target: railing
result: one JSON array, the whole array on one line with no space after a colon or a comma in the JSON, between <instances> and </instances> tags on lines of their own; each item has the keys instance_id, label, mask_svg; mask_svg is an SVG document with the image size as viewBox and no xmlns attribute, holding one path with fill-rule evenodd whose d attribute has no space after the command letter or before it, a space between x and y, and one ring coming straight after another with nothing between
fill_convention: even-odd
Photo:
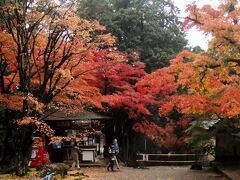
<instances>
[{"instance_id":1,"label":"railing","mask_svg":"<svg viewBox=\"0 0 240 180\"><path fill-rule=\"evenodd\" d=\"M201 154L154 154L138 153L137 156L137 162L161 164L201 164L201 165L206 163L208 162L207 157L207 155Z\"/></svg>"}]
</instances>

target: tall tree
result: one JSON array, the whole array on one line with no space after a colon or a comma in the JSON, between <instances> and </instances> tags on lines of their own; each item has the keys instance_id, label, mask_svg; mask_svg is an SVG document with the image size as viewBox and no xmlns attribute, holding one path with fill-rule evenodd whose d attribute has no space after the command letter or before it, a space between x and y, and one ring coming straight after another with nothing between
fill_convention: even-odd
<instances>
[{"instance_id":1,"label":"tall tree","mask_svg":"<svg viewBox=\"0 0 240 180\"><path fill-rule=\"evenodd\" d=\"M150 113L146 105L154 103L154 102L150 95L146 94L143 92L139 92L135 85L142 77L146 74L144 70L144 63L136 61L132 61L127 58L134 59L136 58L134 54L130 54L128 55L113 49L114 48L109 48L111 49L100 50L95 53L92 57L89 57L94 64L89 67L95 69L90 72L96 77L88 81L88 82L99 88L102 94L102 101L108 103L110 108L122 109L126 110L130 118L136 117L140 114L150 115Z\"/></svg>"},{"instance_id":2,"label":"tall tree","mask_svg":"<svg viewBox=\"0 0 240 180\"><path fill-rule=\"evenodd\" d=\"M110 33L117 37L117 45L118 49L127 52L127 53L135 51L139 52L141 61L145 63L147 72L149 72L164 66L168 65L168 61L172 58L185 47L186 43L182 29L181 23L178 21L177 14L178 10L172 3L170 0L156 0L152 1L148 0L102 0L98 1L94 0L79 0L79 15L91 19L95 19L99 20L101 24L105 25Z\"/></svg>"},{"instance_id":3,"label":"tall tree","mask_svg":"<svg viewBox=\"0 0 240 180\"><path fill-rule=\"evenodd\" d=\"M144 77L137 85L159 98L159 112L161 116L167 116L175 110L193 120L195 125L204 126L204 122L208 126L216 121L225 122L231 122L239 127L239 118L240 112L239 107L240 103L239 84L240 80L239 75L239 44L240 40L238 31L239 27L238 19L239 15L239 2L230 0L223 2L216 10L207 4L201 8L189 4L188 9L190 13L186 20L186 27L190 27L195 26L204 32L213 36L213 38L210 42L208 52L204 52L196 54L185 51L178 54L175 59L171 60L170 67L160 69L153 73Z\"/></svg>"},{"instance_id":4,"label":"tall tree","mask_svg":"<svg viewBox=\"0 0 240 180\"><path fill-rule=\"evenodd\" d=\"M76 16L75 9L72 3L63 3L59 4L54 1L25 1L9 1L0 7L0 17L4 24L0 31L0 103L9 111L13 111L18 113L8 113L6 117L6 127L7 129L0 161L1 165L15 166L19 175L25 174L28 161L29 151L31 143L31 138L35 130L45 134L49 136L53 136L53 131L43 122L39 118L43 112L53 107L83 108L91 106L96 106L101 108L100 94L97 88L88 85L86 79L88 79L85 66L86 62L86 56L92 53L93 50L113 44L115 41L109 34L91 35L96 31L105 30L95 21L89 21Z\"/></svg>"},{"instance_id":5,"label":"tall tree","mask_svg":"<svg viewBox=\"0 0 240 180\"><path fill-rule=\"evenodd\" d=\"M89 84L93 84L100 89L102 95L102 99L106 111L113 117L112 121L108 121L106 122L104 131L107 138L109 144L112 137L117 137L120 141L121 146L125 157L126 162L133 157L129 155L129 151L134 150L133 146L129 147L127 141L132 141L133 134L132 127L133 123L141 119L145 116L150 116L149 106L156 103L155 102L152 95L141 92L136 88L135 84L146 74L144 70L144 63L138 61L138 54L132 53L128 54L120 52L114 48L107 49L96 51L94 55L89 57L94 64L89 67L94 68L94 70L90 72L95 78L89 79Z\"/></svg>"}]
</instances>

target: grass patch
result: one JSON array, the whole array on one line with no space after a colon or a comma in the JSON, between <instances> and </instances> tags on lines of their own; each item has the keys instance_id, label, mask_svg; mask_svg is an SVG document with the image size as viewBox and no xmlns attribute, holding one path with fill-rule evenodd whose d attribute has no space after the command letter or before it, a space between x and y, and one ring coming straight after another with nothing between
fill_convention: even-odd
<instances>
[{"instance_id":1,"label":"grass patch","mask_svg":"<svg viewBox=\"0 0 240 180\"><path fill-rule=\"evenodd\" d=\"M20 177L14 174L12 171L8 173L2 173L7 171L2 171L0 175L0 179L5 179L3 180L8 179L21 179L19 180L23 179L21 180L32 179L36 179L36 175L37 173L36 168L31 168L28 170L28 174L22 177Z\"/></svg>"},{"instance_id":2,"label":"grass patch","mask_svg":"<svg viewBox=\"0 0 240 180\"><path fill-rule=\"evenodd\" d=\"M82 180L84 178L89 176L86 175L82 172L78 172L76 173L68 174L64 179L78 180Z\"/></svg>"}]
</instances>

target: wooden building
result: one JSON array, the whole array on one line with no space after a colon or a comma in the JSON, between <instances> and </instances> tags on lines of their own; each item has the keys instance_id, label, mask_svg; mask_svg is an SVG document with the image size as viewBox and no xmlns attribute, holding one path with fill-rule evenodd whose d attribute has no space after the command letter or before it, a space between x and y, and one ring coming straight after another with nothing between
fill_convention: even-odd
<instances>
[{"instance_id":1,"label":"wooden building","mask_svg":"<svg viewBox=\"0 0 240 180\"><path fill-rule=\"evenodd\" d=\"M49 153L51 162L66 162L71 161L71 151L74 145L77 145L79 148L81 153L80 156L80 162L95 162L96 156L102 156L104 151L105 139L105 135L101 131L104 125L104 121L112 118L105 116L100 114L92 112L81 112L69 113L61 111L58 111L47 116L44 119L47 124L53 129L55 130L55 136L60 136L64 139L62 142L50 145L49 145L47 149ZM83 131L87 131L92 130L99 133L93 133L85 137L81 136Z\"/></svg>"}]
</instances>

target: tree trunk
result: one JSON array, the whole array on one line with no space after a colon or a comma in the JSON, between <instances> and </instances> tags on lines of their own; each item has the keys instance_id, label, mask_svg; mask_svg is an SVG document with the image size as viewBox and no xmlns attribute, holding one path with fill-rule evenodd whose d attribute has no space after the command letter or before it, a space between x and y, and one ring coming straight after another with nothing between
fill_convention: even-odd
<instances>
[{"instance_id":1,"label":"tree trunk","mask_svg":"<svg viewBox=\"0 0 240 180\"><path fill-rule=\"evenodd\" d=\"M32 135L33 131L31 128L27 127L22 127L24 128L20 128L18 134L21 139L20 138L18 142L17 140L16 147L16 155L15 163L16 173L19 177L20 176L26 175L28 166L28 164L31 154L32 139Z\"/></svg>"},{"instance_id":2,"label":"tree trunk","mask_svg":"<svg viewBox=\"0 0 240 180\"><path fill-rule=\"evenodd\" d=\"M6 124L5 122L6 134L3 143L2 153L0 161L0 166L3 167L7 167L11 171L15 170L15 172L18 176L22 176L26 174L27 172L28 162L30 158L31 154L32 136L34 129L28 126L24 127L18 126L17 125L12 123L12 119L13 119L12 115L16 116L16 113L8 112L10 111L6 110Z\"/></svg>"},{"instance_id":3,"label":"tree trunk","mask_svg":"<svg viewBox=\"0 0 240 180\"><path fill-rule=\"evenodd\" d=\"M11 140L12 134L12 130L14 127L13 128L10 118L11 120L11 112L10 114L9 110L5 110L5 125L4 123L6 131L5 137L3 141L3 145L2 152L0 159L0 165L2 166L6 166L10 165L11 161L10 159L14 152L12 148Z\"/></svg>"},{"instance_id":4,"label":"tree trunk","mask_svg":"<svg viewBox=\"0 0 240 180\"><path fill-rule=\"evenodd\" d=\"M20 176L24 176L27 172L27 170L26 172L27 168L26 164L24 160L24 157L23 156L19 154L17 157L15 166L16 168L16 175Z\"/></svg>"}]
</instances>

